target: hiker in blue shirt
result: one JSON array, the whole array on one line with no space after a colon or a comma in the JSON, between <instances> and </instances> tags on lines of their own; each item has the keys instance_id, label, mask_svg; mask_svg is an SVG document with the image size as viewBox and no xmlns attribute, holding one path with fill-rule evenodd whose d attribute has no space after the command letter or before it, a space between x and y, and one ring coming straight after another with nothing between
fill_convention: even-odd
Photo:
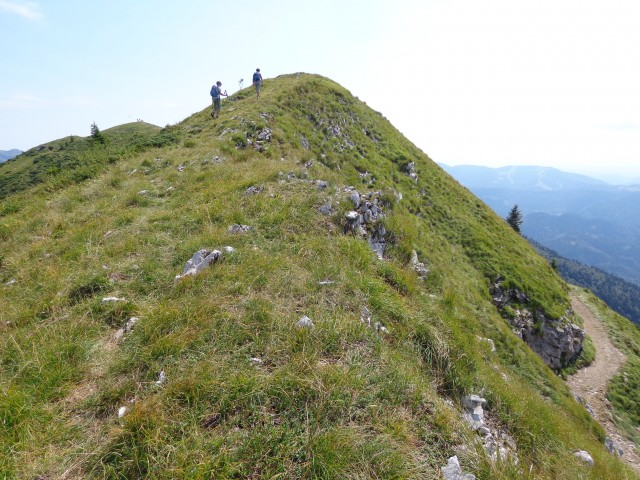
<instances>
[{"instance_id":1,"label":"hiker in blue shirt","mask_svg":"<svg viewBox=\"0 0 640 480\"><path fill-rule=\"evenodd\" d=\"M257 98L261 97L260 96L262 80L263 80L262 76L260 72L260 68L257 68L253 75L253 84L256 88Z\"/></svg>"},{"instance_id":2,"label":"hiker in blue shirt","mask_svg":"<svg viewBox=\"0 0 640 480\"><path fill-rule=\"evenodd\" d=\"M228 96L226 90L222 93L221 87L222 83L218 80L215 85L213 85L211 89L212 103L213 107L211 113L212 118L219 117L221 108L221 96Z\"/></svg>"}]
</instances>

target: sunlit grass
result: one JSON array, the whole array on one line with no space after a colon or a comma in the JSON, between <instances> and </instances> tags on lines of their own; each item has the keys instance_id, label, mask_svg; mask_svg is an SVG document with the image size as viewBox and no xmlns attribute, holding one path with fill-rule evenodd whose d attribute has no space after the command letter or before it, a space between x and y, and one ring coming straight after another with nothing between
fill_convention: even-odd
<instances>
[{"instance_id":1,"label":"sunlit grass","mask_svg":"<svg viewBox=\"0 0 640 480\"><path fill-rule=\"evenodd\" d=\"M220 120L213 123L206 109L161 132L140 133L134 150L96 168L89 179L52 180L8 197L0 209L0 473L9 478L59 477L65 474L83 478L435 478L459 445L477 438L462 421L457 407L461 394L478 393L489 399L489 411L517 440L520 465L494 465L473 448L460 454L465 468L481 478L632 478L618 461L603 451L603 431L573 398L564 384L515 336L490 301L487 287L499 272L551 315L561 316L568 305L566 287L545 262L503 222L399 134L385 119L330 81L317 76L295 75L267 81L259 103L247 88L224 103ZM342 233L344 213L353 208L343 189L350 184L361 191L380 190L389 242L387 259L379 261L363 239ZM186 261L200 248L219 249L228 245L236 249L202 274L176 281ZM431 268L424 282L409 266L412 249ZM363 305L390 333L380 334L360 321ZM597 461L591 472L571 456L577 448L587 449ZM259 132L268 127L272 138L259 151L253 148ZM420 180L412 181L400 167L415 160ZM133 315L140 320L118 341L118 332ZM314 330L294 326L303 314L314 320ZM232 223L252 226L245 235L227 232ZM492 338L498 349L492 353L478 337ZM333 215L320 214L320 205L331 205ZM122 302L102 303L103 297L120 297ZM168 379L160 386L156 382L162 370ZM329 182L324 190L314 180Z\"/></svg>"}]
</instances>

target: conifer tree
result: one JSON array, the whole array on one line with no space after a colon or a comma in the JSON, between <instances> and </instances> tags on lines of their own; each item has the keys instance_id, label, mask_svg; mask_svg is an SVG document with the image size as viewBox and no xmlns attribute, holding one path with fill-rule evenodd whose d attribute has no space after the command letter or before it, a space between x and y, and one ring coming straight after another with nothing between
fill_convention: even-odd
<instances>
[{"instance_id":1,"label":"conifer tree","mask_svg":"<svg viewBox=\"0 0 640 480\"><path fill-rule=\"evenodd\" d=\"M518 233L521 233L520 227L523 222L523 218L517 204L512 207L506 219L507 223Z\"/></svg>"},{"instance_id":2,"label":"conifer tree","mask_svg":"<svg viewBox=\"0 0 640 480\"><path fill-rule=\"evenodd\" d=\"M94 121L91 125L91 135L90 135L92 139L100 143L105 143L105 139L95 122Z\"/></svg>"}]
</instances>

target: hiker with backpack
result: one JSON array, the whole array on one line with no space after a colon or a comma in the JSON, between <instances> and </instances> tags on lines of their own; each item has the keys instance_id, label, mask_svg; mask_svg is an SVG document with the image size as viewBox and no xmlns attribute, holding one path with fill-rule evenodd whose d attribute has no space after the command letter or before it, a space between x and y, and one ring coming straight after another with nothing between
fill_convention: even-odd
<instances>
[{"instance_id":1,"label":"hiker with backpack","mask_svg":"<svg viewBox=\"0 0 640 480\"><path fill-rule=\"evenodd\" d=\"M261 88L262 80L263 80L262 76L260 72L260 68L257 68L253 75L252 81L256 89L257 97L258 99L260 96Z\"/></svg>"},{"instance_id":2,"label":"hiker with backpack","mask_svg":"<svg viewBox=\"0 0 640 480\"><path fill-rule=\"evenodd\" d=\"M228 96L226 90L222 93L221 87L222 83L218 80L212 87L210 93L212 97L212 108L211 115L214 119L220 115L221 105L221 96Z\"/></svg>"}]
</instances>

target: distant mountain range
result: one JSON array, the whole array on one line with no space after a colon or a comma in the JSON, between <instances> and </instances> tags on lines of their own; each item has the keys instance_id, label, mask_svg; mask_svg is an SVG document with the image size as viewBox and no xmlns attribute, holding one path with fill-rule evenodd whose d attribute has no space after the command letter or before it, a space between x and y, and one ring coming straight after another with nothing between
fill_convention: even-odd
<instances>
[{"instance_id":1,"label":"distant mountain range","mask_svg":"<svg viewBox=\"0 0 640 480\"><path fill-rule=\"evenodd\" d=\"M8 160L10 160L22 153L22 151L17 149L13 149L6 151L4 150L0 150L0 163L2 163Z\"/></svg>"},{"instance_id":2,"label":"distant mountain range","mask_svg":"<svg viewBox=\"0 0 640 480\"><path fill-rule=\"evenodd\" d=\"M501 216L505 217L510 209L517 203L524 217L522 231L525 235L554 250L564 257L590 265L640 285L640 185L614 185L582 175L565 172L550 167L528 166L516 166L497 168L470 166L449 166L440 164L444 169L486 203Z\"/></svg>"}]
</instances>

